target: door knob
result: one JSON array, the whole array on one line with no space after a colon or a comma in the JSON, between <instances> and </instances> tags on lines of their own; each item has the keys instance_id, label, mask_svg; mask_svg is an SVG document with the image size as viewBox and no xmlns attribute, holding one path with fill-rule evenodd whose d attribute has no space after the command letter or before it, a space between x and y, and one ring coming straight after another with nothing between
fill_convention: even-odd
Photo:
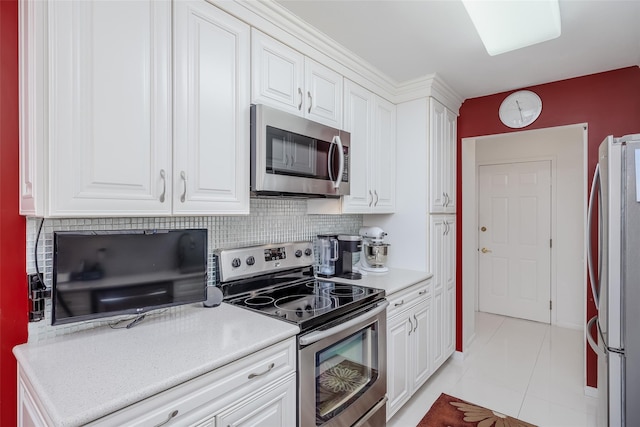
<instances>
[{"instance_id":1,"label":"door knob","mask_svg":"<svg viewBox=\"0 0 640 427\"><path fill-rule=\"evenodd\" d=\"M481 250L482 253L488 253L492 252L492 251L488 249L483 247Z\"/></svg>"},{"instance_id":2,"label":"door knob","mask_svg":"<svg viewBox=\"0 0 640 427\"><path fill-rule=\"evenodd\" d=\"M484 225L482 228L481 226L481 231L484 232L486 232L487 229Z\"/></svg>"}]
</instances>

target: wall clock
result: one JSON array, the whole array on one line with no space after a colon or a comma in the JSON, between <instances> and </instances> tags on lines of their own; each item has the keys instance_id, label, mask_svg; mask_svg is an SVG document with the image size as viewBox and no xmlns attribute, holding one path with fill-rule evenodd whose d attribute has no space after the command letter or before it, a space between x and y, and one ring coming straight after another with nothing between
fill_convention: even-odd
<instances>
[{"instance_id":1,"label":"wall clock","mask_svg":"<svg viewBox=\"0 0 640 427\"><path fill-rule=\"evenodd\" d=\"M499 116L502 123L511 128L522 128L527 126L534 122L539 116L542 110L542 102L539 96L534 92L526 90L520 90L508 95L501 104L499 110Z\"/></svg>"}]
</instances>

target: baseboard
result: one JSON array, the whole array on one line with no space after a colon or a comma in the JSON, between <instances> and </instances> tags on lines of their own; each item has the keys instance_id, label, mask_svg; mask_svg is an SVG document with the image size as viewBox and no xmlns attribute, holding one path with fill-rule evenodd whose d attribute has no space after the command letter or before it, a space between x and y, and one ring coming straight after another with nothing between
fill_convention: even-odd
<instances>
[{"instance_id":1,"label":"baseboard","mask_svg":"<svg viewBox=\"0 0 640 427\"><path fill-rule=\"evenodd\" d=\"M464 352L456 351L453 354L453 359L459 361L463 361L465 358L465 354Z\"/></svg>"},{"instance_id":2,"label":"baseboard","mask_svg":"<svg viewBox=\"0 0 640 427\"><path fill-rule=\"evenodd\" d=\"M600 397L599 396L598 389L594 387L589 386L585 386L584 389L585 396L596 398Z\"/></svg>"}]
</instances>

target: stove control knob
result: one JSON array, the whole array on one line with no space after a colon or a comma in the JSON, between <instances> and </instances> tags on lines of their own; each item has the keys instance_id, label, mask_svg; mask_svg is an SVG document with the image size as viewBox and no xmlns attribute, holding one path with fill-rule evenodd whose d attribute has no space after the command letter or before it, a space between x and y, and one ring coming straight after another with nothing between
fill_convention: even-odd
<instances>
[{"instance_id":1,"label":"stove control knob","mask_svg":"<svg viewBox=\"0 0 640 427\"><path fill-rule=\"evenodd\" d=\"M237 268L241 266L241 260L238 258L234 258L232 261L232 267Z\"/></svg>"},{"instance_id":2,"label":"stove control knob","mask_svg":"<svg viewBox=\"0 0 640 427\"><path fill-rule=\"evenodd\" d=\"M306 250L305 248L304 254L307 256L311 256L312 254L312 250L311 248L307 248Z\"/></svg>"},{"instance_id":3,"label":"stove control knob","mask_svg":"<svg viewBox=\"0 0 640 427\"><path fill-rule=\"evenodd\" d=\"M249 256L246 260L246 264L250 266L255 264L255 258L253 256Z\"/></svg>"},{"instance_id":4,"label":"stove control knob","mask_svg":"<svg viewBox=\"0 0 640 427\"><path fill-rule=\"evenodd\" d=\"M298 249L299 250L296 250L295 255L298 259L299 258L302 256L302 251Z\"/></svg>"}]
</instances>

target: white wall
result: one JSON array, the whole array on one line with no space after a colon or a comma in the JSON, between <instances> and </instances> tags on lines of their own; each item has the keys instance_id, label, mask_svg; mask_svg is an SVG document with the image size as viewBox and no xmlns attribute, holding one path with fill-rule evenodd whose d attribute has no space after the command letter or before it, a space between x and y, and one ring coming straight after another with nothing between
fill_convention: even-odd
<instances>
[{"instance_id":1,"label":"white wall","mask_svg":"<svg viewBox=\"0 0 640 427\"><path fill-rule=\"evenodd\" d=\"M387 266L422 271L429 271L428 238L429 234L428 215L428 182L429 178L428 161L428 99L424 98L397 105L397 141L396 164L397 177L396 198L396 213L391 215L363 215L363 224L379 226L389 233L386 240L390 245Z\"/></svg>"},{"instance_id":2,"label":"white wall","mask_svg":"<svg viewBox=\"0 0 640 427\"><path fill-rule=\"evenodd\" d=\"M584 293L585 285L584 232L586 187L584 169L584 163L586 144L586 124L560 127L475 138L475 166L481 165L533 160L552 159L552 236L553 240L552 259L552 298L554 305L552 316L552 323L565 327L582 328L584 321Z\"/></svg>"}]
</instances>

